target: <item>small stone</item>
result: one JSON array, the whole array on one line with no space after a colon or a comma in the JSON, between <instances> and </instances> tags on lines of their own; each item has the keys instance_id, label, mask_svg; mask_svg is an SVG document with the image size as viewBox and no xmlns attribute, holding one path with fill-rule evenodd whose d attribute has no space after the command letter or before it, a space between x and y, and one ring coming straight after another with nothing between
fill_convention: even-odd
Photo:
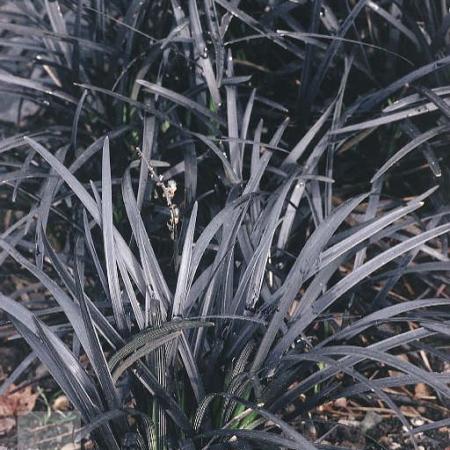
<instances>
[{"instance_id":1,"label":"small stone","mask_svg":"<svg viewBox=\"0 0 450 450\"><path fill-rule=\"evenodd\" d=\"M342 397L343 398L340 398L336 399L334 403L336 407L342 408L346 408L347 406L347 399Z\"/></svg>"},{"instance_id":2,"label":"small stone","mask_svg":"<svg viewBox=\"0 0 450 450\"><path fill-rule=\"evenodd\" d=\"M418 383L415 387L415 396L420 399L421 398L426 398L432 395L428 387L423 383Z\"/></svg>"},{"instance_id":3,"label":"small stone","mask_svg":"<svg viewBox=\"0 0 450 450\"><path fill-rule=\"evenodd\" d=\"M381 416L375 412L371 411L369 411L365 416L363 420L360 425L360 427L363 433L364 433L370 430L379 424L383 420Z\"/></svg>"},{"instance_id":4,"label":"small stone","mask_svg":"<svg viewBox=\"0 0 450 450\"><path fill-rule=\"evenodd\" d=\"M411 419L411 423L415 426L418 427L424 425L425 421L421 418L419 417L415 417Z\"/></svg>"},{"instance_id":5,"label":"small stone","mask_svg":"<svg viewBox=\"0 0 450 450\"><path fill-rule=\"evenodd\" d=\"M55 411L67 411L70 407L70 403L68 399L65 395L59 395L54 401L52 405L52 409Z\"/></svg>"}]
</instances>

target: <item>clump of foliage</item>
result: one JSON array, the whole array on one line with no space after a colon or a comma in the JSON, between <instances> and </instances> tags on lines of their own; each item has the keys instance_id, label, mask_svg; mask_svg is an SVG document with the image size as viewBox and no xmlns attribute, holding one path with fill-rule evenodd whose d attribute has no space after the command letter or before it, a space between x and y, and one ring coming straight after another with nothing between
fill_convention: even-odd
<instances>
[{"instance_id":1,"label":"clump of foliage","mask_svg":"<svg viewBox=\"0 0 450 450\"><path fill-rule=\"evenodd\" d=\"M97 448L121 449L130 443L141 449L301 449L336 448L308 435L304 423L319 406L339 397L353 397L371 405L376 399L393 412L407 431L403 440L417 448L416 435L448 424L448 419L414 428L387 388L425 383L443 405L450 399L448 364L449 303L445 285L448 279L448 134L450 130L448 30L450 24L447 1L167 0L26 0L2 3L0 22L0 88L8 105L1 117L1 199L4 227L0 240L3 281L0 305L7 320L33 351L3 384L2 391L25 374L36 358L42 362L79 412ZM43 304L23 304L10 276L14 273L46 296Z\"/></svg>"}]
</instances>

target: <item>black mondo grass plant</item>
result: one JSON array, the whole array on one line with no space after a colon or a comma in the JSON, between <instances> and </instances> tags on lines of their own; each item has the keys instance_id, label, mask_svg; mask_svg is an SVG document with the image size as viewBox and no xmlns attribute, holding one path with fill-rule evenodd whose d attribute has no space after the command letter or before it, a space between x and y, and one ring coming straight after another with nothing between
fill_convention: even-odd
<instances>
[{"instance_id":1,"label":"black mondo grass plant","mask_svg":"<svg viewBox=\"0 0 450 450\"><path fill-rule=\"evenodd\" d=\"M129 0L23 0L0 2L0 80L1 234L0 239L2 327L8 338L26 342L31 352L1 385L1 395L15 382L29 382L34 362L41 362L81 416L84 425L79 434L98 449L318 449L355 448L333 431L341 425L329 410L333 400L345 398L364 408L378 407L400 424L400 448L441 448L435 431L449 426L450 376L448 289L450 212L448 138L450 130L449 2L445 0ZM430 395L422 414L427 420L416 426L406 408L416 385L426 385ZM365 448L387 448L375 438L367 436ZM39 293L37 302L23 299L30 293Z\"/></svg>"}]
</instances>

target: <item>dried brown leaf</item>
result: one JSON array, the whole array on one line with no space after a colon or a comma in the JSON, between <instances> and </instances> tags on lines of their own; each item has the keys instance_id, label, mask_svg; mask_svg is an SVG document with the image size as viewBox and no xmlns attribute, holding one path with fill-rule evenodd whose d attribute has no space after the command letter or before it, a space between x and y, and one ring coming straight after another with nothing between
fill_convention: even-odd
<instances>
[{"instance_id":1,"label":"dried brown leaf","mask_svg":"<svg viewBox=\"0 0 450 450\"><path fill-rule=\"evenodd\" d=\"M28 386L22 389L16 391L16 387L13 383L4 396L0 396L0 417L18 416L27 414L33 410L38 396L38 394L32 392L31 386Z\"/></svg>"}]
</instances>

